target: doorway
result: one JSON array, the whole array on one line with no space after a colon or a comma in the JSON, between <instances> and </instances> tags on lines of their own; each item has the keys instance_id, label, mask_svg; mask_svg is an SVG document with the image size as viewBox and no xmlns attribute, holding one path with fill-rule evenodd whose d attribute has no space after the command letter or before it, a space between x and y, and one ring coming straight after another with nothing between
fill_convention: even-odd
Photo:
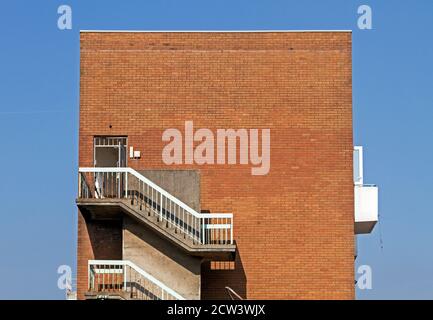
<instances>
[{"instance_id":1,"label":"doorway","mask_svg":"<svg viewBox=\"0 0 433 320\"><path fill-rule=\"evenodd\" d=\"M97 137L94 137L94 167L127 167L127 159L126 155L127 149L127 137L114 137L101 136Z\"/></svg>"},{"instance_id":2,"label":"doorway","mask_svg":"<svg viewBox=\"0 0 433 320\"><path fill-rule=\"evenodd\" d=\"M127 137L115 137L99 136L94 138L94 166L97 167L112 168L127 167ZM106 172L98 172L94 174L95 196L97 198L120 198L125 196L126 175L127 173L114 169Z\"/></svg>"}]
</instances>

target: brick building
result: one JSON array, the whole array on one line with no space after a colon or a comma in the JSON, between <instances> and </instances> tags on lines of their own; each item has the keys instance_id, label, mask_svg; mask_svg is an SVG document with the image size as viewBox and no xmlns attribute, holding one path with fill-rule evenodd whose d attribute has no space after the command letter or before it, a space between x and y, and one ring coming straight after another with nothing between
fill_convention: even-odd
<instances>
[{"instance_id":1,"label":"brick building","mask_svg":"<svg viewBox=\"0 0 433 320\"><path fill-rule=\"evenodd\" d=\"M354 148L352 121L352 76L351 57L352 41L350 32L141 32L81 31L79 162L77 298L168 299L227 299L238 296L249 299L354 299L355 234L371 232L377 219L377 187L364 185L362 179L362 148ZM179 149L168 151L169 156L180 150L180 157L166 160L163 152L176 138L169 132L181 134ZM253 168L264 167L264 152L269 154L268 168L255 175ZM206 161L199 158L205 154L196 148L207 138ZM258 141L255 160L261 154L262 164L253 160L254 138ZM230 130L236 136L224 136L217 135ZM270 134L269 144L264 139L266 131ZM216 142L228 142L221 148Z\"/></svg>"}]
</instances>

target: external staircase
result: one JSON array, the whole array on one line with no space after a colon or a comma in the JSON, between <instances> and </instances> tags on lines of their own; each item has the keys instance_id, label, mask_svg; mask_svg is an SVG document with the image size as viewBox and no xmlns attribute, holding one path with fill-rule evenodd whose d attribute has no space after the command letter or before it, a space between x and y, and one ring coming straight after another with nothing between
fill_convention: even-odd
<instances>
[{"instance_id":1,"label":"external staircase","mask_svg":"<svg viewBox=\"0 0 433 320\"><path fill-rule=\"evenodd\" d=\"M90 260L88 264L89 284L89 290L86 294L87 299L105 299L128 300L185 300L185 298L152 276L130 261L124 260Z\"/></svg>"},{"instance_id":2,"label":"external staircase","mask_svg":"<svg viewBox=\"0 0 433 320\"><path fill-rule=\"evenodd\" d=\"M199 213L177 198L132 168L122 167L114 168L79 168L79 193L76 201L79 208L94 217L106 217L125 214L142 223L163 238L175 245L186 254L199 257L217 260L233 260L236 248L233 239L233 215L229 213ZM111 299L183 299L183 297L143 270L131 261L121 260L90 260L88 274L89 289L86 298Z\"/></svg>"}]
</instances>

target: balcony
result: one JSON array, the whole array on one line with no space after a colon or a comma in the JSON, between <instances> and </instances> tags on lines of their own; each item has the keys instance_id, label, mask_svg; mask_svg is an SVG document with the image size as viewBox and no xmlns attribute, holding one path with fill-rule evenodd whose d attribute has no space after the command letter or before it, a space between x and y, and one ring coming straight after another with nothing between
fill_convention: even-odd
<instances>
[{"instance_id":1,"label":"balcony","mask_svg":"<svg viewBox=\"0 0 433 320\"><path fill-rule=\"evenodd\" d=\"M377 186L373 185L355 185L354 189L355 209L355 234L366 234L371 233L374 227L378 220L378 190Z\"/></svg>"},{"instance_id":2,"label":"balcony","mask_svg":"<svg viewBox=\"0 0 433 320\"><path fill-rule=\"evenodd\" d=\"M354 207L355 215L355 234L367 234L371 233L378 220L378 187L375 185L368 185L363 183L363 151L362 147L354 147L354 199L355 209Z\"/></svg>"}]
</instances>

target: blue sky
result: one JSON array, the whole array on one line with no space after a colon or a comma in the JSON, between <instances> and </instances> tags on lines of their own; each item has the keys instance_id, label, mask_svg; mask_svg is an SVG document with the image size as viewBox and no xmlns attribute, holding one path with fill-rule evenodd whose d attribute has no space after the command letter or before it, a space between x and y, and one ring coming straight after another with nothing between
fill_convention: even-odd
<instances>
[{"instance_id":1,"label":"blue sky","mask_svg":"<svg viewBox=\"0 0 433 320\"><path fill-rule=\"evenodd\" d=\"M373 268L373 290L357 290L358 299L433 299L433 212L431 202L433 198L433 123L433 4L432 0L402 1L314 1L310 0L296 1L188 1L28 1L3 1L0 7L0 135L2 139L0 197L2 201L0 231L0 299L63 299L64 293L57 288L57 267L65 263L75 268L76 220L77 145L79 93L79 29L195 30L295 29L353 29L353 67L354 133L355 143L364 146L364 168L365 182L379 184L381 221L372 235L360 237L357 265L368 264ZM373 12L373 30L357 30L357 7L363 4L371 5ZM65 3L72 7L73 30L60 31L57 27L57 7Z\"/></svg>"}]
</instances>

